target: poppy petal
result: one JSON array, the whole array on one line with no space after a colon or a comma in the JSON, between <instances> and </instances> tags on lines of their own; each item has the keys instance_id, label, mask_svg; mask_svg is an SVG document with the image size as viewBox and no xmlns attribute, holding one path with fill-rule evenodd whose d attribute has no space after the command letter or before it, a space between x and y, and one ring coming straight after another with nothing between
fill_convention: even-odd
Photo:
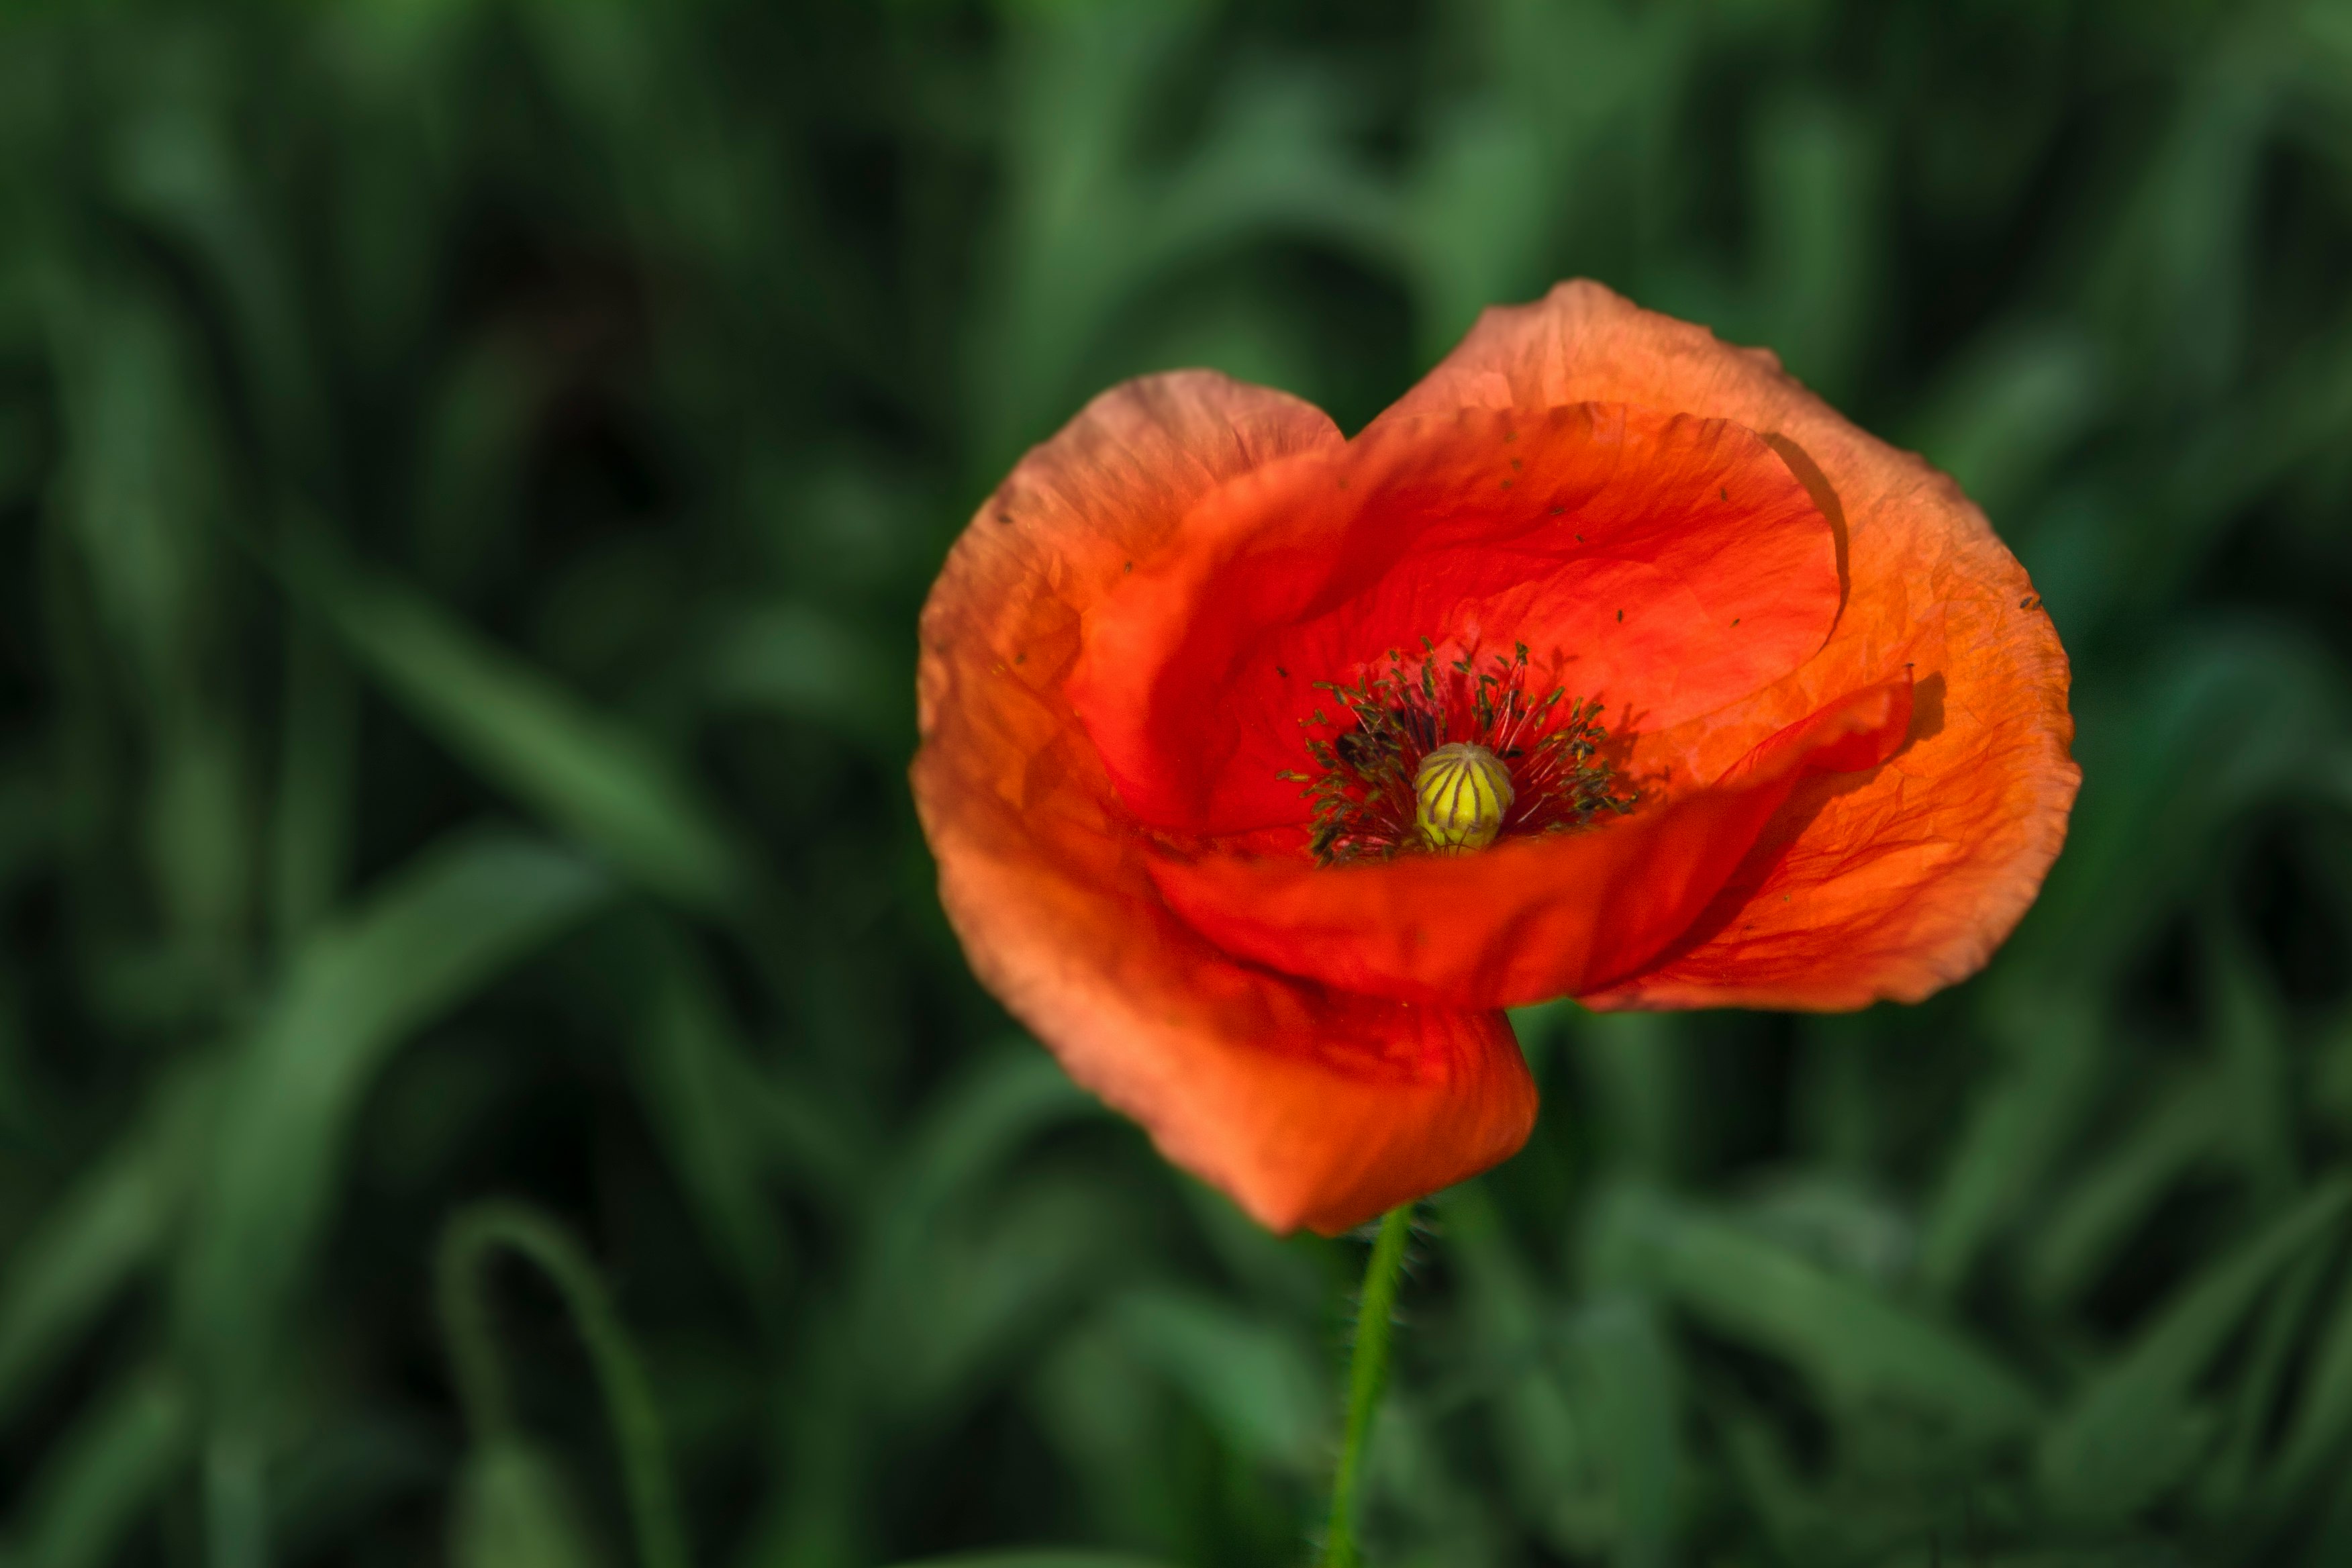
<instances>
[{"instance_id":1,"label":"poppy petal","mask_svg":"<svg viewBox=\"0 0 2352 1568\"><path fill-rule=\"evenodd\" d=\"M1214 942L1241 957L1352 991L1457 1007L1512 1006L1597 988L1634 972L1689 929L1751 850L1768 822L1808 776L1877 767L1902 743L1912 721L1911 686L1902 679L1852 694L1770 738L1714 784L1583 832L1518 839L1464 857L1412 855L1382 864L1321 868L1296 854L1259 858L1219 851L1188 858L1163 852L1151 861L1152 877L1175 910Z\"/></svg>"},{"instance_id":2,"label":"poppy petal","mask_svg":"<svg viewBox=\"0 0 2352 1568\"><path fill-rule=\"evenodd\" d=\"M1525 410L1601 399L1727 419L1757 431L1786 458L1841 533L1850 595L1826 647L1780 683L1654 742L1697 777L1832 697L1910 671L1920 710L1910 746L1859 789L1802 784L1683 946L1646 972L1586 998L1593 1006L1853 1008L1885 997L1914 1002L1979 969L2029 906L2063 841L2080 773L2072 760L2067 659L2025 572L1950 479L1858 429L1784 374L1770 353L1723 344L1705 329L1641 310L1599 285L1564 283L1536 305L1487 310L1463 343L1374 426L1475 408Z\"/></svg>"},{"instance_id":3,"label":"poppy petal","mask_svg":"<svg viewBox=\"0 0 2352 1568\"><path fill-rule=\"evenodd\" d=\"M1337 1231L1493 1164L1523 1142L1535 1115L1535 1090L1504 1016L1352 995L1238 963L1168 912L1145 870L1143 847L1063 693L1083 617L1137 558L1165 546L1199 497L1251 468L1341 442L1327 417L1300 401L1203 372L1133 382L1103 395L1023 462L978 513L952 552L924 611L914 796L940 868L941 900L979 976L1085 1086L1142 1124L1166 1156L1224 1190L1269 1227Z\"/></svg>"},{"instance_id":4,"label":"poppy petal","mask_svg":"<svg viewBox=\"0 0 2352 1568\"><path fill-rule=\"evenodd\" d=\"M1507 655L1516 644L1529 647L1538 699L1553 687L1603 705L1614 731L1674 725L1770 685L1816 653L1835 624L1840 598L1834 533L1801 482L1763 440L1736 425L1609 405L1389 419L1342 451L1323 450L1255 471L1205 496L1170 550L1147 562L1088 616L1071 698L1129 808L1140 819L1172 832L1219 837L1304 821L1308 808L1292 774L1309 764L1301 724L1336 703L1320 688L1351 684L1393 649L1418 662L1425 637L1440 638L1440 657Z\"/></svg>"}]
</instances>

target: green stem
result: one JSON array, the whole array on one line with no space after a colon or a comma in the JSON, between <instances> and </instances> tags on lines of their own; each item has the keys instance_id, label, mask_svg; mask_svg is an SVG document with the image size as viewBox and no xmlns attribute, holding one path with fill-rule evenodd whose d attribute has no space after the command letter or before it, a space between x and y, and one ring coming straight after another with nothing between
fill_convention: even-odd
<instances>
[{"instance_id":1,"label":"green stem","mask_svg":"<svg viewBox=\"0 0 2352 1568\"><path fill-rule=\"evenodd\" d=\"M478 1443L512 1437L517 1422L513 1401L497 1352L480 1279L482 1265L498 1249L509 1250L532 1262L555 1284L583 1342L604 1394L618 1452L642 1568L686 1568L688 1561L656 1405L639 1358L591 1262L555 1223L522 1205L492 1202L469 1207L452 1220L444 1236L439 1260L439 1303L460 1398Z\"/></svg>"},{"instance_id":2,"label":"green stem","mask_svg":"<svg viewBox=\"0 0 2352 1568\"><path fill-rule=\"evenodd\" d=\"M1349 1368L1349 1397L1341 1451L1333 1484L1331 1510L1323 1563L1326 1568L1357 1568L1361 1562L1354 1533L1357 1493L1369 1436L1387 1377L1394 1307L1402 1278L1402 1266L1410 1233L1412 1205L1406 1204L1384 1215L1367 1266Z\"/></svg>"}]
</instances>

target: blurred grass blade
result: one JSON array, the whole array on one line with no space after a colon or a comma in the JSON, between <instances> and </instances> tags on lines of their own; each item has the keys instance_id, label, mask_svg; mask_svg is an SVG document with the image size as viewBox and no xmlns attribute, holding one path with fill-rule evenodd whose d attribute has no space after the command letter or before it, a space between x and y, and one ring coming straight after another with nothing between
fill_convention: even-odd
<instances>
[{"instance_id":1,"label":"blurred grass blade","mask_svg":"<svg viewBox=\"0 0 2352 1568\"><path fill-rule=\"evenodd\" d=\"M255 199L254 181L240 159L219 107L191 94L158 93L126 127L112 151L110 184L116 199L153 226L177 252L196 263L225 305L240 371L278 461L290 466L314 461L332 449L320 426L332 406L320 396L299 314L299 295L288 273L286 247Z\"/></svg>"},{"instance_id":2,"label":"blurred grass blade","mask_svg":"<svg viewBox=\"0 0 2352 1568\"><path fill-rule=\"evenodd\" d=\"M547 385L548 371L511 332L487 334L446 359L426 398L413 460L412 532L415 570L436 590L466 598L479 591L484 572L519 525L530 456L530 436L554 389Z\"/></svg>"},{"instance_id":3,"label":"blurred grass blade","mask_svg":"<svg viewBox=\"0 0 2352 1568\"><path fill-rule=\"evenodd\" d=\"M1136 4L1027 9L1010 49L1015 79L1007 126L1008 214L982 318L984 349L972 357L968 406L977 454L990 466L1041 436L1086 393L1081 372L1119 311L1188 267L1272 235L1307 235L1341 247L1377 252L1393 247L1391 202L1386 186L1369 178L1342 134L1348 100L1307 74L1271 65L1240 78L1214 100L1198 135L1176 160L1150 157L1150 107L1175 69L1202 47L1210 16L1187 5Z\"/></svg>"},{"instance_id":4,"label":"blurred grass blade","mask_svg":"<svg viewBox=\"0 0 2352 1568\"><path fill-rule=\"evenodd\" d=\"M770 1327L780 1323L789 1268L781 1218L761 1189L763 1129L755 1114L760 1073L739 1039L718 986L683 933L665 926L634 925L628 933L645 960L630 1061L642 1096L715 1252L733 1273L755 1314Z\"/></svg>"},{"instance_id":5,"label":"blurred grass blade","mask_svg":"<svg viewBox=\"0 0 2352 1568\"><path fill-rule=\"evenodd\" d=\"M2279 1271L2333 1231L2352 1198L2352 1183L2338 1179L2325 1185L2183 1288L2121 1355L2091 1379L2040 1440L2035 1470L2040 1489L2053 1510L2064 1516L2096 1521L2121 1519L2152 1500L2193 1465L2213 1427L2212 1415L2194 1403L2193 1385Z\"/></svg>"},{"instance_id":6,"label":"blurred grass blade","mask_svg":"<svg viewBox=\"0 0 2352 1568\"><path fill-rule=\"evenodd\" d=\"M1811 1550L1811 1538L1819 1533L1820 1503L1807 1492L1773 1432L1749 1411L1732 1405L1717 1414L1715 1424L1722 1434L1732 1475L1755 1515L1762 1535L1771 1543L1777 1559L1791 1564L1816 1561L1820 1553Z\"/></svg>"},{"instance_id":7,"label":"blurred grass blade","mask_svg":"<svg viewBox=\"0 0 2352 1568\"><path fill-rule=\"evenodd\" d=\"M1791 372L1834 403L1845 404L1869 342L1867 334L1883 274L1885 156L1866 124L1839 97L1782 89L1758 116L1752 201L1760 219L1756 288L1760 341L1774 342Z\"/></svg>"},{"instance_id":8,"label":"blurred grass blade","mask_svg":"<svg viewBox=\"0 0 2352 1568\"><path fill-rule=\"evenodd\" d=\"M879 754L903 758L912 742L914 682L911 663L894 645L882 644L858 623L812 605L787 601L747 606L731 614L714 615L691 660L699 700L714 707L758 709L833 729Z\"/></svg>"},{"instance_id":9,"label":"blurred grass blade","mask_svg":"<svg viewBox=\"0 0 2352 1568\"><path fill-rule=\"evenodd\" d=\"M274 999L231 1063L215 1149L201 1178L177 1280L178 1329L220 1394L243 1393L277 1347L282 1313L307 1269L310 1247L333 1204L352 1116L386 1057L410 1035L594 910L610 893L609 882L577 858L520 837L478 833L422 857L352 915L321 930L299 953Z\"/></svg>"},{"instance_id":10,"label":"blurred grass blade","mask_svg":"<svg viewBox=\"0 0 2352 1568\"><path fill-rule=\"evenodd\" d=\"M1997 520L2032 495L2068 446L2083 437L2103 412L2105 399L2096 343L2082 331L2037 323L1988 332L1930 399L1927 408L1912 421L1906 442L1960 481L1972 500Z\"/></svg>"},{"instance_id":11,"label":"blurred grass blade","mask_svg":"<svg viewBox=\"0 0 2352 1568\"><path fill-rule=\"evenodd\" d=\"M2338 1287L2336 1299L2302 1377L2294 1415L2280 1441L2275 1458L2260 1483L2261 1509L2265 1515L2276 1521L2333 1469L2339 1477L2348 1450L2352 1450L2352 1277L2347 1277Z\"/></svg>"},{"instance_id":12,"label":"blurred grass blade","mask_svg":"<svg viewBox=\"0 0 2352 1568\"><path fill-rule=\"evenodd\" d=\"M921 1229L940 1205L979 1186L998 1164L1046 1128L1072 1120L1091 1120L1104 1113L1099 1104L1075 1085L1050 1055L1027 1041L994 1052L943 1091L909 1135L898 1165L898 1189L887 1207L890 1224L902 1235Z\"/></svg>"},{"instance_id":13,"label":"blurred grass blade","mask_svg":"<svg viewBox=\"0 0 2352 1568\"><path fill-rule=\"evenodd\" d=\"M222 607L232 586L218 522L226 503L218 401L201 374L201 337L149 292L102 277L76 279L61 318L59 371L71 460L55 516L78 555L92 609L93 658L105 672L92 691L117 697L140 725L149 763L140 787L134 830L173 938L183 982L198 987L194 1001L242 976L251 887L249 782L243 726L234 716L233 645ZM128 1004L170 1016L173 999L127 986Z\"/></svg>"},{"instance_id":14,"label":"blurred grass blade","mask_svg":"<svg viewBox=\"0 0 2352 1568\"><path fill-rule=\"evenodd\" d=\"M1669 1014L1635 1012L1601 1015L1578 1009L1568 1016L1568 1034L1583 1085L1599 1100L1604 1154L1621 1174L1665 1183L1680 1169L1689 1128L1683 1111L1690 1099L1684 1024Z\"/></svg>"},{"instance_id":15,"label":"blurred grass blade","mask_svg":"<svg viewBox=\"0 0 2352 1568\"><path fill-rule=\"evenodd\" d=\"M1047 1226L993 1258L980 1231L950 1225L958 1205L990 1191L1000 1166L1045 1129L1101 1115L1101 1106L1075 1086L1050 1056L1025 1043L992 1055L941 1092L897 1152L889 1181L872 1194L871 1224L855 1291L862 1332L902 1397L938 1396L986 1356L1003 1333L1059 1285L1055 1279L1093 1238L1085 1194L1048 1190L1027 1195L1042 1205L1031 1221ZM1000 1235L1021 1215L1016 1208L1000 1205L992 1216ZM959 1270L967 1272L953 1298L943 1297Z\"/></svg>"},{"instance_id":16,"label":"blurred grass blade","mask_svg":"<svg viewBox=\"0 0 2352 1568\"><path fill-rule=\"evenodd\" d=\"M709 910L730 903L742 888L747 859L721 827L688 776L649 742L484 640L429 602L313 545L289 555L289 581L345 640L360 665L380 680L416 722L474 767L645 885L690 906Z\"/></svg>"},{"instance_id":17,"label":"blurred grass blade","mask_svg":"<svg viewBox=\"0 0 2352 1568\"><path fill-rule=\"evenodd\" d=\"M2291 1377L2312 1307L2325 1276L2326 1256L2315 1253L2296 1259L2261 1308L2248 1346L2223 1409L2221 1444L2200 1472L2191 1501L2203 1516L2226 1521L2236 1518L2249 1495L2258 1459L2277 1426L2279 1392Z\"/></svg>"},{"instance_id":18,"label":"blurred grass blade","mask_svg":"<svg viewBox=\"0 0 2352 1568\"><path fill-rule=\"evenodd\" d=\"M1807 1375L1835 1406L1851 1415L1885 1404L1898 1405L1942 1428L1950 1441L1970 1447L2014 1436L2032 1427L2042 1405L2033 1389L1990 1352L1969 1342L1959 1331L1902 1307L1858 1279L1841 1276L1741 1227L1645 1189L1622 1189L1605 1201L1595 1218L1591 1250L1600 1278L1648 1289L1689 1310L1718 1332L1786 1358Z\"/></svg>"},{"instance_id":19,"label":"blurred grass blade","mask_svg":"<svg viewBox=\"0 0 2352 1568\"><path fill-rule=\"evenodd\" d=\"M494 1449L514 1444L519 1419L492 1329L483 1267L501 1251L528 1261L554 1286L585 1351L601 1394L631 1519L639 1568L688 1568L688 1553L663 1427L645 1365L595 1267L562 1227L528 1205L491 1201L460 1210L445 1229L439 1256L437 1290L454 1372L477 1441ZM533 1472L527 1467L504 1480L520 1490L504 1500L514 1507L510 1524L525 1520L545 1528L550 1542L562 1538L549 1509L552 1492L529 1486Z\"/></svg>"},{"instance_id":20,"label":"blurred grass blade","mask_svg":"<svg viewBox=\"0 0 2352 1568\"><path fill-rule=\"evenodd\" d=\"M173 1382L157 1373L144 1373L109 1391L71 1427L30 1481L9 1534L15 1550L1 1559L12 1568L97 1568L116 1559L125 1538L151 1510L187 1455L191 1422L187 1399Z\"/></svg>"},{"instance_id":21,"label":"blurred grass blade","mask_svg":"<svg viewBox=\"0 0 2352 1568\"><path fill-rule=\"evenodd\" d=\"M450 1533L449 1556L453 1568L603 1568L608 1558L593 1545L593 1533L553 1460L533 1447L515 1439L489 1443L468 1457L457 1481Z\"/></svg>"},{"instance_id":22,"label":"blurred grass blade","mask_svg":"<svg viewBox=\"0 0 2352 1568\"><path fill-rule=\"evenodd\" d=\"M2352 712L2341 672L2324 647L2273 626L2242 623L2195 626L2131 672L2127 691L2091 689L2076 699L2084 714L2076 751L2087 783L2069 843L2006 966L2018 989L2065 995L2117 985L2119 969L2194 893L2203 863L2181 856L2147 854L2150 844L2210 844L2238 817L2267 799L2305 794L2341 742Z\"/></svg>"},{"instance_id":23,"label":"blurred grass blade","mask_svg":"<svg viewBox=\"0 0 2352 1568\"><path fill-rule=\"evenodd\" d=\"M1572 1327L1572 1344L1581 1373L1578 1386L1587 1398L1593 1448L1606 1472L1613 1507L1614 1563L1620 1568L1661 1568L1675 1561L1681 1527L1685 1462L1683 1447L1684 1405L1678 1359L1666 1328L1651 1301L1621 1293L1604 1298L1580 1312Z\"/></svg>"},{"instance_id":24,"label":"blurred grass blade","mask_svg":"<svg viewBox=\"0 0 2352 1568\"><path fill-rule=\"evenodd\" d=\"M899 1564L895 1568L1169 1568L1166 1564L1155 1563L1137 1557L1053 1549L1045 1549L929 1558Z\"/></svg>"},{"instance_id":25,"label":"blurred grass blade","mask_svg":"<svg viewBox=\"0 0 2352 1568\"><path fill-rule=\"evenodd\" d=\"M0 893L13 892L26 876L54 853L59 809L53 770L35 758L10 756L0 763Z\"/></svg>"},{"instance_id":26,"label":"blurred grass blade","mask_svg":"<svg viewBox=\"0 0 2352 1568\"><path fill-rule=\"evenodd\" d=\"M2285 1035L2285 1004L2231 916L2209 910L2203 944L2211 997L2209 1009L2220 1058L2221 1099L2229 1112L2230 1142L2262 1212L2282 1208L2295 1191L2300 1174L2293 1113L2294 1077Z\"/></svg>"},{"instance_id":27,"label":"blurred grass blade","mask_svg":"<svg viewBox=\"0 0 2352 1568\"><path fill-rule=\"evenodd\" d=\"M270 905L274 931L282 950L292 947L331 912L348 874L353 790L358 763L359 705L357 685L348 662L312 617L299 614L289 618L285 639L284 719L270 839Z\"/></svg>"},{"instance_id":28,"label":"blurred grass blade","mask_svg":"<svg viewBox=\"0 0 2352 1568\"><path fill-rule=\"evenodd\" d=\"M979 1189L969 1203L939 1216L925 1247L907 1256L878 1310L864 1313L858 1324L871 1391L888 1400L893 1413L936 1423L962 1416L992 1378L1003 1376L1081 1306L1133 1271L1139 1261L1135 1236L1119 1205L1102 1191L1055 1183L1013 1181Z\"/></svg>"},{"instance_id":29,"label":"blurred grass blade","mask_svg":"<svg viewBox=\"0 0 2352 1568\"><path fill-rule=\"evenodd\" d=\"M445 1428L411 1412L386 1412L323 1421L311 1428L299 1451L282 1456L271 1477L272 1542L278 1561L288 1563L317 1563L339 1552L358 1554L381 1530L385 1515L394 1510L415 1510L424 1499L440 1493L450 1482L450 1458Z\"/></svg>"},{"instance_id":30,"label":"blurred grass blade","mask_svg":"<svg viewBox=\"0 0 2352 1568\"><path fill-rule=\"evenodd\" d=\"M2095 996L2079 994L2048 994L2021 986L1997 1013L2007 1065L1978 1089L1955 1148L1923 1216L1918 1274L1927 1290L1942 1299L1956 1294L1998 1235L2013 1220L2074 1140L2105 1084L2104 1024Z\"/></svg>"},{"instance_id":31,"label":"blurred grass blade","mask_svg":"<svg viewBox=\"0 0 2352 1568\"><path fill-rule=\"evenodd\" d=\"M1473 1182L1450 1189L1436 1203L1449 1270L1457 1278L1462 1319L1490 1368L1485 1379L1493 1388L1487 1417L1501 1474L1517 1504L1551 1543L1570 1551L1592 1544L1591 1518L1600 1507L1589 1484L1592 1446L1566 1388L1567 1373L1546 1351L1547 1321L1556 1310L1518 1248L1486 1184Z\"/></svg>"},{"instance_id":32,"label":"blurred grass blade","mask_svg":"<svg viewBox=\"0 0 2352 1568\"><path fill-rule=\"evenodd\" d=\"M2044 1205L2044 1216L2032 1232L2019 1266L2019 1286L2027 1298L2046 1310L2070 1304L2099 1277L2163 1198L2189 1175L2211 1160L2227 1130L2229 1104L2209 1072L2182 1077L2137 1108L2112 1149L2102 1152L2073 1183Z\"/></svg>"},{"instance_id":33,"label":"blurred grass blade","mask_svg":"<svg viewBox=\"0 0 2352 1568\"><path fill-rule=\"evenodd\" d=\"M1311 1350L1280 1329L1210 1299L1168 1290L1145 1290L1128 1297L1113 1308L1112 1321L1137 1358L1162 1373L1239 1454L1306 1478L1320 1479L1332 1436L1330 1421L1335 1398Z\"/></svg>"},{"instance_id":34,"label":"blurred grass blade","mask_svg":"<svg viewBox=\"0 0 2352 1568\"><path fill-rule=\"evenodd\" d=\"M156 1085L148 1112L119 1146L95 1163L12 1249L0 1270L0 1423L5 1423L40 1375L58 1371L73 1336L91 1331L120 1291L162 1251L186 1205L186 1198L215 1109L218 1072L208 1063L190 1067Z\"/></svg>"}]
</instances>

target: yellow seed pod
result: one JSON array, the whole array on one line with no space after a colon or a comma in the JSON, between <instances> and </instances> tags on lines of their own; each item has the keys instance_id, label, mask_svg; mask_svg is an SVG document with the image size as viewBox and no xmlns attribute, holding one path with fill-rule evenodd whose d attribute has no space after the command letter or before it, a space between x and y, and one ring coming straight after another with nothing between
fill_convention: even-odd
<instances>
[{"instance_id":1,"label":"yellow seed pod","mask_svg":"<svg viewBox=\"0 0 2352 1568\"><path fill-rule=\"evenodd\" d=\"M1516 795L1507 768L1491 750L1475 744L1454 743L1436 748L1425 755L1415 773L1416 825L1425 845L1439 854L1464 854L1487 847L1496 839Z\"/></svg>"}]
</instances>

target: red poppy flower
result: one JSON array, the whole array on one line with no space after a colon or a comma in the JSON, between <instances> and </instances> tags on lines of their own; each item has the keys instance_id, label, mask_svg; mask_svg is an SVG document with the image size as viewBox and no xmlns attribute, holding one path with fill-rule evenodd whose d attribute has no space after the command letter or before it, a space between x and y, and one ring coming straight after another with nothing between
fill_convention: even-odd
<instances>
[{"instance_id":1,"label":"red poppy flower","mask_svg":"<svg viewBox=\"0 0 2352 1568\"><path fill-rule=\"evenodd\" d=\"M1025 458L981 510L948 560L923 616L916 795L949 914L981 978L1092 1089L1270 1227L1335 1231L1492 1165L1524 1142L1537 1099L1502 1008L1566 994L1600 1008L1751 1005L1829 1010L1922 997L1979 969L2024 911L2060 846L2075 786L2064 656L2022 570L1950 479L1853 427L1756 352L1575 282L1532 307L1494 310L1421 384L1351 441L1310 405L1204 372L1174 373L1115 387Z\"/></svg>"}]
</instances>

